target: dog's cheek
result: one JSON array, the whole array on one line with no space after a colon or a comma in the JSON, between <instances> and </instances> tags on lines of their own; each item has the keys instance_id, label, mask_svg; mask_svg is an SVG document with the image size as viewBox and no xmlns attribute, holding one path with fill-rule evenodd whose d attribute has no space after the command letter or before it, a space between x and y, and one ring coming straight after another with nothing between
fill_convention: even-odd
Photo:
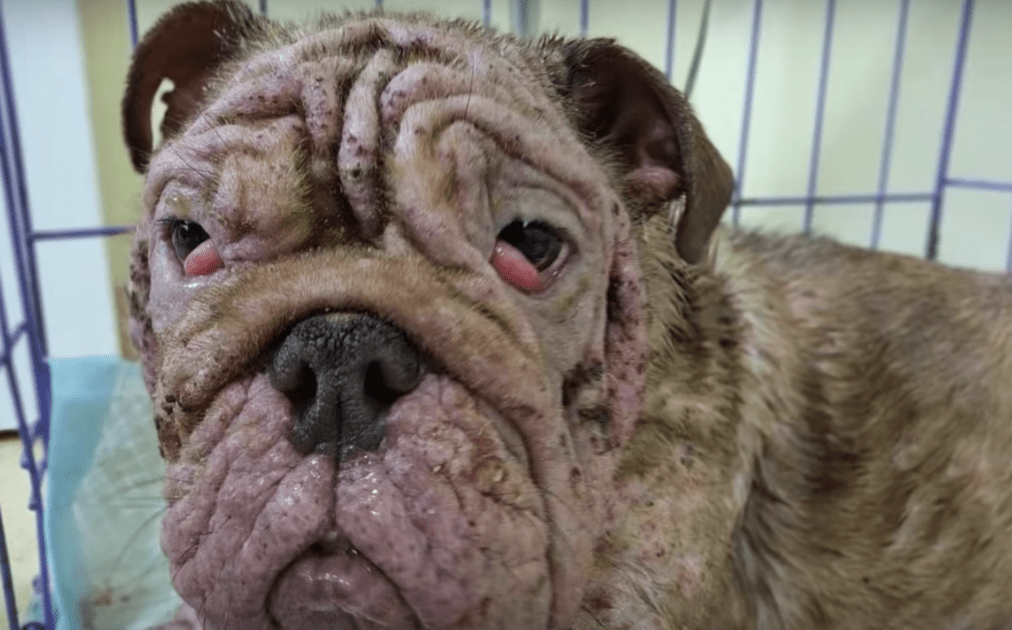
<instances>
[{"instance_id":1,"label":"dog's cheek","mask_svg":"<svg viewBox=\"0 0 1012 630\"><path fill-rule=\"evenodd\" d=\"M150 288L148 308L151 318L154 334L160 335L182 316L196 287L192 279L188 281L170 245L162 240L155 240L150 249L149 259L150 269Z\"/></svg>"},{"instance_id":2,"label":"dog's cheek","mask_svg":"<svg viewBox=\"0 0 1012 630\"><path fill-rule=\"evenodd\" d=\"M141 358L144 383L150 395L155 389L155 379L157 346L148 307L150 295L150 282L149 225L144 221L138 226L131 248L130 274L127 286L130 320L129 327L130 337Z\"/></svg>"}]
</instances>

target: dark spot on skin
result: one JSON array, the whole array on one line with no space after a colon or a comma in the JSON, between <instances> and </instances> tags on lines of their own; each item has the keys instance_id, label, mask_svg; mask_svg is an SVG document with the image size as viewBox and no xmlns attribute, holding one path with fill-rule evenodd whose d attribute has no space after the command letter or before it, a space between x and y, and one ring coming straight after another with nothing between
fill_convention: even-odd
<instances>
[{"instance_id":1,"label":"dark spot on skin","mask_svg":"<svg viewBox=\"0 0 1012 630\"><path fill-rule=\"evenodd\" d=\"M694 464L694 453L695 449L693 443L684 443L685 448L680 458L681 465L690 470Z\"/></svg>"},{"instance_id":2,"label":"dark spot on skin","mask_svg":"<svg viewBox=\"0 0 1012 630\"><path fill-rule=\"evenodd\" d=\"M610 422L610 412L607 406L599 403L588 407L579 409L577 413L581 420L585 423L593 423L599 426L602 430L606 430Z\"/></svg>"},{"instance_id":3,"label":"dark spot on skin","mask_svg":"<svg viewBox=\"0 0 1012 630\"><path fill-rule=\"evenodd\" d=\"M869 584L870 582L870 578L866 577L864 577L863 576L862 581L865 584Z\"/></svg>"},{"instance_id":4,"label":"dark spot on skin","mask_svg":"<svg viewBox=\"0 0 1012 630\"><path fill-rule=\"evenodd\" d=\"M612 278L609 283L607 291L607 297L606 301L607 307L607 318L609 322L614 322L618 320L621 314L621 310L620 306L618 293L620 288L618 278Z\"/></svg>"},{"instance_id":5,"label":"dark spot on skin","mask_svg":"<svg viewBox=\"0 0 1012 630\"><path fill-rule=\"evenodd\" d=\"M162 410L166 415L172 415L173 413L173 407L170 405L163 405Z\"/></svg>"},{"instance_id":6,"label":"dark spot on skin","mask_svg":"<svg viewBox=\"0 0 1012 630\"><path fill-rule=\"evenodd\" d=\"M154 422L159 442L159 452L162 457L168 459L175 459L178 455L181 445L180 437L174 426L170 425L165 419L156 414L154 417Z\"/></svg>"},{"instance_id":7,"label":"dark spot on skin","mask_svg":"<svg viewBox=\"0 0 1012 630\"><path fill-rule=\"evenodd\" d=\"M610 597L603 593L595 593L585 598L585 605L588 611L595 613L600 613L613 608L613 604Z\"/></svg>"},{"instance_id":8,"label":"dark spot on skin","mask_svg":"<svg viewBox=\"0 0 1012 630\"><path fill-rule=\"evenodd\" d=\"M171 404L171 403L175 403L177 401L177 397L173 394L166 394L163 399L165 402Z\"/></svg>"},{"instance_id":9,"label":"dark spot on skin","mask_svg":"<svg viewBox=\"0 0 1012 630\"><path fill-rule=\"evenodd\" d=\"M737 339L728 337L721 337L719 340L719 344L721 348L728 351L734 350L738 344Z\"/></svg>"},{"instance_id":10,"label":"dark spot on skin","mask_svg":"<svg viewBox=\"0 0 1012 630\"><path fill-rule=\"evenodd\" d=\"M582 478L582 473L578 467L573 467L571 471L571 480L575 483L579 483Z\"/></svg>"},{"instance_id":11,"label":"dark spot on skin","mask_svg":"<svg viewBox=\"0 0 1012 630\"><path fill-rule=\"evenodd\" d=\"M580 363L573 368L565 377L563 382L562 401L563 406L568 407L583 388L598 381L604 375L604 367L602 362L596 362L591 364Z\"/></svg>"}]
</instances>

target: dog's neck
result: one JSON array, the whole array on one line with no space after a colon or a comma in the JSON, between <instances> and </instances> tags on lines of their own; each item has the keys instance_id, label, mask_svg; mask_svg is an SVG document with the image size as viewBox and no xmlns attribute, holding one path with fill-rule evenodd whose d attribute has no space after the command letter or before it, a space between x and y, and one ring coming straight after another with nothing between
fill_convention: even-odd
<instances>
[{"instance_id":1,"label":"dog's neck","mask_svg":"<svg viewBox=\"0 0 1012 630\"><path fill-rule=\"evenodd\" d=\"M641 225L640 253L648 304L651 359L647 374L647 399L633 439L626 445L617 475L625 500L615 526L599 549L600 584L610 583L610 588L597 590L592 582L587 601L590 615L612 627L656 617L660 627L692 627L705 619L741 620L746 611L734 585L733 546L736 527L748 496L752 461L739 446L749 433L741 431L741 319L711 261L690 266L677 256L666 220L660 216Z\"/></svg>"}]
</instances>

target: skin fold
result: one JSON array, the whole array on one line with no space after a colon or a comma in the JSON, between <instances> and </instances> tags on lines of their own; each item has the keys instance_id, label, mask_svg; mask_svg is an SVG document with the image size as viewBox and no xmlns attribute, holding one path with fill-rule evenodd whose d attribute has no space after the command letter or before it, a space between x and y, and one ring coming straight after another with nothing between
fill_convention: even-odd
<instances>
[{"instance_id":1,"label":"skin fold","mask_svg":"<svg viewBox=\"0 0 1012 630\"><path fill-rule=\"evenodd\" d=\"M136 50L123 105L125 138L133 163L147 178L129 286L133 340L140 350L167 473L162 543L185 606L171 629L349 629L1012 628L1012 609L1003 592L1012 576L1012 358L1012 298L1008 279L809 239L730 233L717 226L731 192L732 176L682 96L642 59L610 40L514 39L465 22L379 13L329 15L306 27L274 24L235 1L179 5L159 21ZM388 402L347 403L359 347L378 352L382 383L405 383ZM151 100L164 79L172 80L159 148L152 142ZM543 264L512 237L518 233L554 237L558 246ZM309 380L299 366L318 359L335 362Z\"/></svg>"}]
</instances>

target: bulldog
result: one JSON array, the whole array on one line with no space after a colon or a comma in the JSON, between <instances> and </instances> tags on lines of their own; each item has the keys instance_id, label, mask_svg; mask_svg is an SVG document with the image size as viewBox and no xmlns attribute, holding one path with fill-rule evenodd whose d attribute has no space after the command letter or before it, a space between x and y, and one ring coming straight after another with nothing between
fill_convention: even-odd
<instances>
[{"instance_id":1,"label":"bulldog","mask_svg":"<svg viewBox=\"0 0 1012 630\"><path fill-rule=\"evenodd\" d=\"M681 94L639 56L608 39L522 41L467 22L379 12L330 16L304 27L271 23L235 0L178 5L147 34L135 53L123 104L125 137L133 163L147 177L130 273L131 318L167 471L162 542L176 588L187 604L175 626L209 630L388 629L603 629L1012 628L1012 289L1008 278L843 246L828 240L732 232L718 227L733 178ZM163 79L171 80L160 146L152 146L152 101Z\"/></svg>"}]
</instances>

